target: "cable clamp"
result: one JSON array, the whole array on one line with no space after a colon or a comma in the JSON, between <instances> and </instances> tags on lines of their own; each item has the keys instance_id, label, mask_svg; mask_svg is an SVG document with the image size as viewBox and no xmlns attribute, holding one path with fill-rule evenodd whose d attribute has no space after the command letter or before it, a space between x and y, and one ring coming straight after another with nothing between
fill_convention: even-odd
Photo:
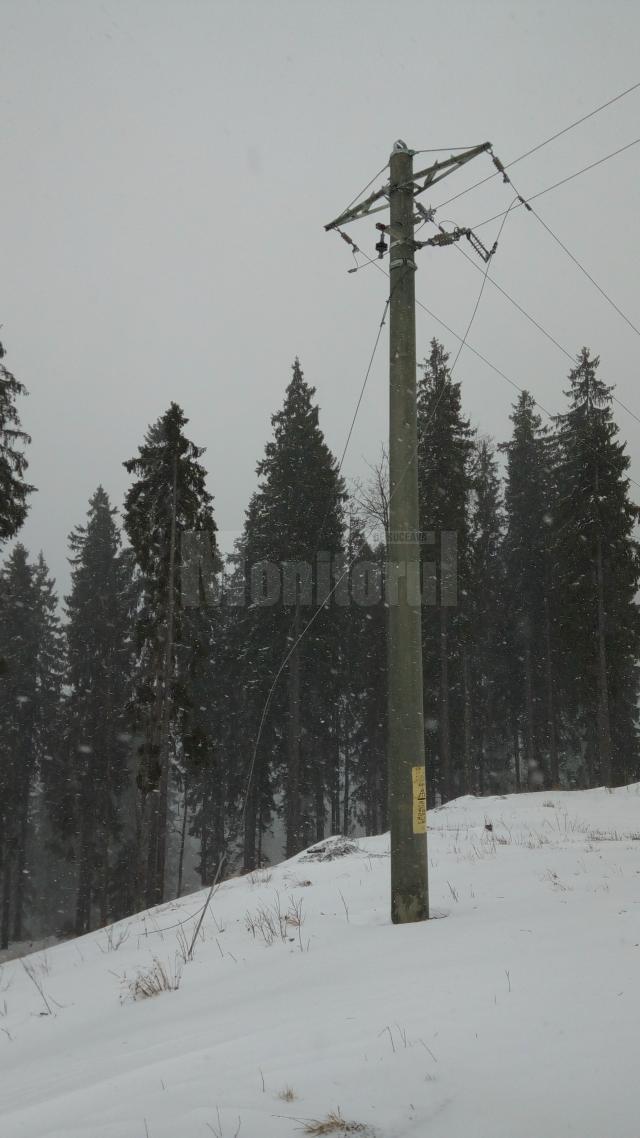
<instances>
[{"instance_id":1,"label":"cable clamp","mask_svg":"<svg viewBox=\"0 0 640 1138\"><path fill-rule=\"evenodd\" d=\"M414 269L414 271L417 267L414 261L409 258L402 258L391 261L389 266L390 270L405 265Z\"/></svg>"}]
</instances>

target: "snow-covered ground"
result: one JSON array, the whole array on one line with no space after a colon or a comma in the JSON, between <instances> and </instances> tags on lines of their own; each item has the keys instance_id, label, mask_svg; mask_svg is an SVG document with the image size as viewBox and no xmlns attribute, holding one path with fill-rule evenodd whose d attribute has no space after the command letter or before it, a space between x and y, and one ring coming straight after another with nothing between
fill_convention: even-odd
<instances>
[{"instance_id":1,"label":"snow-covered ground","mask_svg":"<svg viewBox=\"0 0 640 1138\"><path fill-rule=\"evenodd\" d=\"M206 894L197 894L26 959L4 964L0 979L0 1135L4 1138L292 1138L339 1108L341 1117L382 1138L639 1138L638 1061L640 1050L640 784L609 793L602 790L459 800L430 813L430 905L443 918L403 928L390 926L388 837L361 840L347 855L323 862L299 856L269 871L227 882L216 892L191 963L181 964L181 941L193 933L195 922L174 926L200 909ZM170 977L183 967L179 989L134 1000L135 977L147 974L156 957Z\"/></svg>"}]
</instances>

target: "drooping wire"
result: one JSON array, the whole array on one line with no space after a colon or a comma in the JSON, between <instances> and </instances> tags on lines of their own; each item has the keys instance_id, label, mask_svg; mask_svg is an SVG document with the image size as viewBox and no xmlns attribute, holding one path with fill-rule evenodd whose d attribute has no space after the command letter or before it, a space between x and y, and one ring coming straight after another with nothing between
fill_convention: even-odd
<instances>
[{"instance_id":1,"label":"drooping wire","mask_svg":"<svg viewBox=\"0 0 640 1138\"><path fill-rule=\"evenodd\" d=\"M241 829L244 824L249 797L258 751L271 702L280 678L292 655L338 588L343 579L350 570L351 562L336 581L333 587L307 623L290 646L279 666L269 688L260 719L247 776L241 819ZM386 300L368 364L352 418L343 450L336 472L340 473L354 428L379 344L391 299L391 293ZM323 533L329 511L327 510L316 542L317 546Z\"/></svg>"},{"instance_id":2,"label":"drooping wire","mask_svg":"<svg viewBox=\"0 0 640 1138\"><path fill-rule=\"evenodd\" d=\"M574 364L575 360L571 352L565 347L503 287L491 276L487 276L487 281L543 335L569 360ZM611 395L612 401L618 404L635 420L640 424L640 417L617 396ZM478 273L484 271L459 244L456 249Z\"/></svg>"},{"instance_id":3,"label":"drooping wire","mask_svg":"<svg viewBox=\"0 0 640 1138\"><path fill-rule=\"evenodd\" d=\"M542 218L530 203L547 191L542 191L526 200L518 192L510 176L504 174L504 178L512 187L518 195L519 204L524 204L546 231L609 304L636 334L640 337L640 329L626 314L599 283ZM635 141L640 142L640 138ZM615 154L622 152L616 151Z\"/></svg>"},{"instance_id":4,"label":"drooping wire","mask_svg":"<svg viewBox=\"0 0 640 1138\"><path fill-rule=\"evenodd\" d=\"M508 210L501 225L495 242L486 262L482 283L463 337L457 337L460 341L458 349L452 365L448 372L448 377L444 379L431 411L430 415L424 424L424 428L428 425L435 415L446 389L447 381L452 381L462 350L466 345L468 336L478 311L488 276L489 267L498 246L509 212ZM389 496L389 503L413 465L414 461L413 456L407 463ZM423 307L420 303L416 297L416 304ZM518 198L514 198L513 206Z\"/></svg>"},{"instance_id":5,"label":"drooping wire","mask_svg":"<svg viewBox=\"0 0 640 1138\"><path fill-rule=\"evenodd\" d=\"M459 345L451 370L451 374L453 374L460 355L466 344L468 335L470 331L477 313L487 281L490 265L500 240L505 225L511 210L516 204L518 200L515 196L501 223L492 251L486 261L482 282L474 307L463 337Z\"/></svg>"},{"instance_id":6,"label":"drooping wire","mask_svg":"<svg viewBox=\"0 0 640 1138\"><path fill-rule=\"evenodd\" d=\"M343 466L347 450L355 427L356 421L365 392L382 333L385 323L391 300L391 293L386 299L382 315L371 354L349 428L342 453L338 464L337 471L339 474Z\"/></svg>"},{"instance_id":7,"label":"drooping wire","mask_svg":"<svg viewBox=\"0 0 640 1138\"><path fill-rule=\"evenodd\" d=\"M467 341L465 345L466 349L478 358L493 371L521 394L527 390L532 397L535 406L539 408L552 423L556 421L557 416L548 410L533 394L529 389L522 386L515 381ZM443 320L416 297L416 305L434 320L458 341L462 341L463 337L455 331ZM624 476L636 486L640 488L640 483L628 474Z\"/></svg>"},{"instance_id":8,"label":"drooping wire","mask_svg":"<svg viewBox=\"0 0 640 1138\"><path fill-rule=\"evenodd\" d=\"M267 695L260 719L246 780L241 814L237 829L236 838L245 824L247 806L260 742L272 698L280 678L293 653L339 587L343 579L350 571L365 545L368 537L365 537L360 548L354 558L346 567L336 581L331 591L292 644L277 670ZM342 468L377 351L391 300L391 293L386 300L374 343L337 469L337 475ZM186 925L191 921L199 918L189 949L191 955L226 860L226 854L223 854L218 863L216 874L203 905L195 912L182 920L162 928L149 931L155 933L161 933ZM316 542L317 546L321 538L328 515L327 510Z\"/></svg>"}]
</instances>

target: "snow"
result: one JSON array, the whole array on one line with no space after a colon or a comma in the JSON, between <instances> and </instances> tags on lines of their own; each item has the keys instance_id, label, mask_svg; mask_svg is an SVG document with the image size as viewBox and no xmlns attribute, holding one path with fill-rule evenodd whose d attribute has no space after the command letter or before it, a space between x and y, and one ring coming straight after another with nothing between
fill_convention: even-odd
<instances>
[{"instance_id":1,"label":"snow","mask_svg":"<svg viewBox=\"0 0 640 1138\"><path fill-rule=\"evenodd\" d=\"M388 836L361 840L334 859L297 857L271 870L224 883L216 892L192 961L184 966L179 989L134 1001L128 985L157 958L174 974L179 933L192 934L196 923L170 928L202 907L203 892L30 957L5 963L0 978L0 1133L3 1138L162 1138L287 1138L339 1108L342 1118L363 1123L362 1138L637 1138L637 1047L640 1006L640 788L460 799L429 813L430 905L443 918L402 928L390 926ZM255 925L261 908L269 910L278 935L271 945L247 928L247 913ZM277 910L291 918L279 935Z\"/></svg>"}]
</instances>

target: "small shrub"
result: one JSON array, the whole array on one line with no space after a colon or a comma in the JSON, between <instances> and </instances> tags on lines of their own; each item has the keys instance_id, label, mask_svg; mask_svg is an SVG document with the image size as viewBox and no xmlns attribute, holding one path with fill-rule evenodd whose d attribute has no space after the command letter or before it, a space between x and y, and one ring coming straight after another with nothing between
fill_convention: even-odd
<instances>
[{"instance_id":1,"label":"small shrub","mask_svg":"<svg viewBox=\"0 0 640 1138\"><path fill-rule=\"evenodd\" d=\"M308 1135L319 1137L320 1136L333 1134L346 1135L358 1133L365 1134L368 1128L362 1123L346 1120L342 1117L339 1110L329 1112L324 1120L310 1120L303 1126L303 1132Z\"/></svg>"},{"instance_id":2,"label":"small shrub","mask_svg":"<svg viewBox=\"0 0 640 1138\"><path fill-rule=\"evenodd\" d=\"M46 1009L45 1013L40 1011L40 1015L55 1015L51 1004L57 1002L48 997L45 991L42 977L49 972L49 967L47 961L41 961L39 967L36 962L26 961L23 957L20 962L26 974L29 978L38 992Z\"/></svg>"},{"instance_id":3,"label":"small shrub","mask_svg":"<svg viewBox=\"0 0 640 1138\"><path fill-rule=\"evenodd\" d=\"M128 985L130 995L135 1000L143 999L158 995L162 992L178 990L182 976L182 970L177 964L172 972L171 966L165 966L158 958L154 958L151 966L145 971L139 971L137 975Z\"/></svg>"},{"instance_id":4,"label":"small shrub","mask_svg":"<svg viewBox=\"0 0 640 1138\"><path fill-rule=\"evenodd\" d=\"M112 925L104 928L104 937L105 943L103 945L98 942L98 946L103 953L108 953L117 951L122 944L126 942L130 934L130 925L122 927Z\"/></svg>"},{"instance_id":5,"label":"small shrub","mask_svg":"<svg viewBox=\"0 0 640 1138\"><path fill-rule=\"evenodd\" d=\"M302 899L289 898L289 905L286 910L282 908L280 897L278 893L271 907L261 906L253 913L247 911L245 918L245 927L255 940L262 939L266 945L271 945L279 938L283 943L294 939L289 935L292 929L297 929L299 945L302 952L301 930L304 921Z\"/></svg>"},{"instance_id":6,"label":"small shrub","mask_svg":"<svg viewBox=\"0 0 640 1138\"><path fill-rule=\"evenodd\" d=\"M297 1095L291 1087L287 1086L283 1090L279 1092L278 1097L281 1100L287 1102L292 1102L297 1099Z\"/></svg>"}]
</instances>

